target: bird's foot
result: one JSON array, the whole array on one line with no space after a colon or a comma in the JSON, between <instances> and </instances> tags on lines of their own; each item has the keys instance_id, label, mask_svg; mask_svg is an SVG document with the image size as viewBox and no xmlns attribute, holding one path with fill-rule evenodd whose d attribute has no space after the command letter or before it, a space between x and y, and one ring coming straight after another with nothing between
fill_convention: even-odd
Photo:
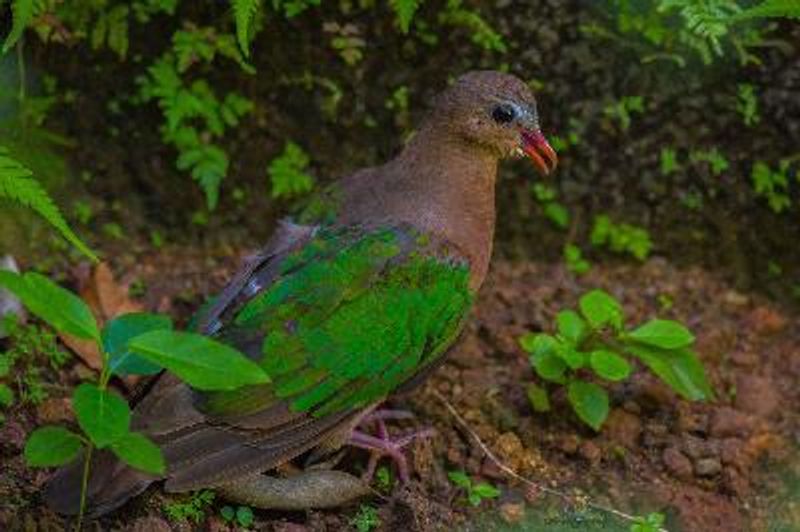
<instances>
[{"instance_id":1,"label":"bird's foot","mask_svg":"<svg viewBox=\"0 0 800 532\"><path fill-rule=\"evenodd\" d=\"M415 416L408 411L384 409L386 410L377 410L365 416L360 425L375 424L377 431L377 435L373 435L354 429L347 444L370 451L370 456L366 470L362 477L363 481L369 483L374 475L378 462L383 457L388 457L392 459L396 466L400 481L407 484L410 480L410 474L407 460L403 449L416 439L432 437L436 432L431 428L411 432L403 435L393 440L385 421L391 419L410 419Z\"/></svg>"}]
</instances>

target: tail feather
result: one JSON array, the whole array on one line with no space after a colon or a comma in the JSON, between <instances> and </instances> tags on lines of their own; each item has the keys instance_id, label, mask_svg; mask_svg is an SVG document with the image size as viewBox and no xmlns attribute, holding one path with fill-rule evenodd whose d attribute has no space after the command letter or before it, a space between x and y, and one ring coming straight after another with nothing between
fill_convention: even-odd
<instances>
[{"instance_id":1,"label":"tail feather","mask_svg":"<svg viewBox=\"0 0 800 532\"><path fill-rule=\"evenodd\" d=\"M91 459L86 494L86 515L96 517L112 511L121 506L131 498L141 493L153 482L160 478L133 469L121 462L109 451L101 450L94 453ZM58 470L48 481L44 488L43 498L48 507L61 515L77 515L80 507L81 490L84 468L84 456L82 455L72 463Z\"/></svg>"}]
</instances>

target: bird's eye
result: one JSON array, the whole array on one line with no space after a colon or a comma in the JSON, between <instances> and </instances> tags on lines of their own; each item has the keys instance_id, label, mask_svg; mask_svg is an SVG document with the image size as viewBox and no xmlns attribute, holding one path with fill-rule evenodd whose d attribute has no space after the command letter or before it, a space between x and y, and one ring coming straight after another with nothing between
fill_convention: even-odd
<instances>
[{"instance_id":1,"label":"bird's eye","mask_svg":"<svg viewBox=\"0 0 800 532\"><path fill-rule=\"evenodd\" d=\"M511 122L516 117L516 113L513 107L507 104L500 104L493 109L492 113L492 117L497 123L504 124Z\"/></svg>"}]
</instances>

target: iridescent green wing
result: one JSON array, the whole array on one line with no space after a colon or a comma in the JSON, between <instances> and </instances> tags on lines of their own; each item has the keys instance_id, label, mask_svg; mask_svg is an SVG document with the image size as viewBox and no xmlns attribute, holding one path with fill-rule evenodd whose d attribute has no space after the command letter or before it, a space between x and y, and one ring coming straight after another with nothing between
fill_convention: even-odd
<instances>
[{"instance_id":1,"label":"iridescent green wing","mask_svg":"<svg viewBox=\"0 0 800 532\"><path fill-rule=\"evenodd\" d=\"M290 410L318 417L362 407L380 400L444 353L460 332L472 302L468 265L444 244L405 226L367 230L351 227L322 229L301 248L284 256L269 286L240 307L218 334L221 340L240 345L259 345L258 353L251 353L273 379L271 384L229 392L208 394L204 398L204 409L213 416L225 418L252 414L278 403L288 404Z\"/></svg>"}]
</instances>

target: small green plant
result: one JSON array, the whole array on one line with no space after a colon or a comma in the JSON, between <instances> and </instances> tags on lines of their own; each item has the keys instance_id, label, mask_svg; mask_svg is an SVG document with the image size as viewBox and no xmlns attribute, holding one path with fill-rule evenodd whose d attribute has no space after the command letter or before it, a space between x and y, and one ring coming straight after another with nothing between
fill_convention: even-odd
<instances>
[{"instance_id":1,"label":"small green plant","mask_svg":"<svg viewBox=\"0 0 800 532\"><path fill-rule=\"evenodd\" d=\"M497 498L500 494L500 490L494 486L485 482L474 483L465 472L460 471L452 471L448 472L448 477L453 484L458 487L463 489L466 493L468 502L475 507L479 506L483 500L488 499Z\"/></svg>"},{"instance_id":2,"label":"small green plant","mask_svg":"<svg viewBox=\"0 0 800 532\"><path fill-rule=\"evenodd\" d=\"M69 357L69 353L59 348L55 335L46 329L34 324L22 325L14 314L3 317L1 329L5 330L9 338L10 347L6 352L0 353L0 409L8 408L16 402L23 404L39 404L48 396L44 385L42 373L47 366L55 370L60 369Z\"/></svg>"},{"instance_id":3,"label":"small green plant","mask_svg":"<svg viewBox=\"0 0 800 532\"><path fill-rule=\"evenodd\" d=\"M127 402L108 387L112 375L151 375L166 368L195 388L205 390L231 390L244 385L268 382L269 378L260 367L232 348L201 335L172 330L172 322L168 317L145 313L124 314L109 321L100 329L88 305L78 297L39 274L30 272L23 275L0 270L0 285L18 297L30 312L62 334L94 342L102 356L102 367L97 381L81 383L73 392L72 405L80 430L79 434L60 426L41 426L30 434L23 454L30 467L51 467L65 464L83 455L84 467L78 528L82 519L92 454L95 449L108 449L129 466L154 474L164 473L165 464L160 449L142 433L130 431L131 410Z\"/></svg>"},{"instance_id":4,"label":"small green plant","mask_svg":"<svg viewBox=\"0 0 800 532\"><path fill-rule=\"evenodd\" d=\"M636 522L632 523L629 529L630 532L660 532L665 521L665 517L663 514L656 512L652 512L645 516L636 518Z\"/></svg>"},{"instance_id":5,"label":"small green plant","mask_svg":"<svg viewBox=\"0 0 800 532\"><path fill-rule=\"evenodd\" d=\"M762 161L757 161L753 166L751 173L751 180L756 194L766 199L772 211L779 214L790 207L791 201L788 194L789 184L788 172L790 165L790 160L784 160L779 163L778 167L774 170L768 165Z\"/></svg>"},{"instance_id":6,"label":"small green plant","mask_svg":"<svg viewBox=\"0 0 800 532\"><path fill-rule=\"evenodd\" d=\"M293 142L288 140L281 155L273 159L268 168L268 173L271 183L271 193L273 198L293 198L307 193L314 188L314 178L306 172L311 159L302 148Z\"/></svg>"},{"instance_id":7,"label":"small green plant","mask_svg":"<svg viewBox=\"0 0 800 532\"><path fill-rule=\"evenodd\" d=\"M567 397L573 409L580 419L595 430L600 430L609 412L609 397L605 388L586 378L591 375L609 382L623 381L629 377L633 369L629 358L639 360L681 396L690 400L706 400L713 397L701 363L691 348L695 338L684 325L671 320L653 319L633 329L626 329L622 307L616 299L601 290L593 290L582 296L579 302L580 313L573 310L562 310L556 317L556 331L555 335L528 333L520 339L520 344L530 355L530 361L537 375L543 380L567 387ZM545 388L529 390L529 397L536 410L550 409Z\"/></svg>"},{"instance_id":8,"label":"small green plant","mask_svg":"<svg viewBox=\"0 0 800 532\"><path fill-rule=\"evenodd\" d=\"M677 154L674 149L665 147L661 149L660 156L660 166L661 174L666 177L676 172L682 168L678 160Z\"/></svg>"},{"instance_id":9,"label":"small green plant","mask_svg":"<svg viewBox=\"0 0 800 532\"><path fill-rule=\"evenodd\" d=\"M254 515L252 509L247 506L239 506L235 509L231 506L226 505L220 510L220 514L225 521L231 523L235 523L242 527L247 528L253 525L254 519Z\"/></svg>"},{"instance_id":10,"label":"small green plant","mask_svg":"<svg viewBox=\"0 0 800 532\"><path fill-rule=\"evenodd\" d=\"M563 249L563 257L566 266L569 271L577 275L581 275L589 271L591 264L588 260L584 258L582 251L579 247L573 244L566 244Z\"/></svg>"},{"instance_id":11,"label":"small green plant","mask_svg":"<svg viewBox=\"0 0 800 532\"><path fill-rule=\"evenodd\" d=\"M617 121L623 131L627 131L631 124L633 114L644 114L644 98L641 96L624 96L618 100L607 104L604 109L604 114L611 119Z\"/></svg>"},{"instance_id":12,"label":"small green plant","mask_svg":"<svg viewBox=\"0 0 800 532\"><path fill-rule=\"evenodd\" d=\"M189 172L205 193L209 210L214 210L218 202L221 183L228 173L229 157L224 148L214 141L223 137L227 130L238 125L240 120L254 109L254 104L236 92L228 92L224 98L219 98L206 79L195 79L189 84L183 78L188 69L199 62L209 63L219 55L236 61L248 74L255 71L244 61L232 35L219 34L212 28L188 27L173 34L172 48L147 69L147 75L138 78L139 97L142 102L156 101L164 116L165 121L161 128L161 135L164 142L175 147L179 151L176 165L179 170Z\"/></svg>"},{"instance_id":13,"label":"small green plant","mask_svg":"<svg viewBox=\"0 0 800 532\"><path fill-rule=\"evenodd\" d=\"M439 15L439 23L446 26L452 26L464 28L470 32L471 41L477 46L486 51L501 53L507 52L507 46L501 34L494 30L484 18L476 11L463 6L463 0L448 0L446 7Z\"/></svg>"},{"instance_id":14,"label":"small green plant","mask_svg":"<svg viewBox=\"0 0 800 532\"><path fill-rule=\"evenodd\" d=\"M557 201L557 193L554 188L540 183L533 184L533 195L542 207L544 215L558 227L564 229L569 228L570 219L569 212L563 204Z\"/></svg>"},{"instance_id":15,"label":"small green plant","mask_svg":"<svg viewBox=\"0 0 800 532\"><path fill-rule=\"evenodd\" d=\"M737 96L736 111L740 114L745 125L749 127L755 125L760 121L760 117L757 98L754 85L745 83L740 83L737 87Z\"/></svg>"},{"instance_id":16,"label":"small green plant","mask_svg":"<svg viewBox=\"0 0 800 532\"><path fill-rule=\"evenodd\" d=\"M691 152L689 157L691 162L695 163L700 162L707 163L713 176L719 176L729 168L729 162L721 152L716 147L709 150L699 150Z\"/></svg>"},{"instance_id":17,"label":"small green plant","mask_svg":"<svg viewBox=\"0 0 800 532\"><path fill-rule=\"evenodd\" d=\"M94 261L98 261L96 255L71 229L58 208L44 189L32 176L32 172L11 156L6 148L0 146L0 200L6 199L29 208L38 214L59 232L72 245L82 253Z\"/></svg>"},{"instance_id":18,"label":"small green plant","mask_svg":"<svg viewBox=\"0 0 800 532\"><path fill-rule=\"evenodd\" d=\"M183 522L190 521L195 524L198 524L205 520L205 514L206 510L213 502L215 498L215 493L210 490L202 490L193 493L183 500L164 504L163 509L168 519L172 522Z\"/></svg>"},{"instance_id":19,"label":"small green plant","mask_svg":"<svg viewBox=\"0 0 800 532\"><path fill-rule=\"evenodd\" d=\"M381 525L381 521L376 508L370 505L362 504L359 508L358 513L351 519L351 525L359 532L369 532Z\"/></svg>"},{"instance_id":20,"label":"small green plant","mask_svg":"<svg viewBox=\"0 0 800 532\"><path fill-rule=\"evenodd\" d=\"M652 248L652 242L648 231L643 228L624 223L615 223L606 215L599 215L595 217L590 237L592 245L606 248L616 253L627 253L641 261L645 260L649 255Z\"/></svg>"},{"instance_id":21,"label":"small green plant","mask_svg":"<svg viewBox=\"0 0 800 532\"><path fill-rule=\"evenodd\" d=\"M385 492L387 492L391 490L393 484L393 480L391 472L389 468L385 466L382 466L377 469L375 476L375 483L378 488L379 489Z\"/></svg>"},{"instance_id":22,"label":"small green plant","mask_svg":"<svg viewBox=\"0 0 800 532\"><path fill-rule=\"evenodd\" d=\"M324 32L331 34L330 46L335 50L348 66L354 66L360 62L364 57L364 50L366 46L366 41L361 35L358 26L351 24L341 24L334 22L328 22L323 25Z\"/></svg>"}]
</instances>

